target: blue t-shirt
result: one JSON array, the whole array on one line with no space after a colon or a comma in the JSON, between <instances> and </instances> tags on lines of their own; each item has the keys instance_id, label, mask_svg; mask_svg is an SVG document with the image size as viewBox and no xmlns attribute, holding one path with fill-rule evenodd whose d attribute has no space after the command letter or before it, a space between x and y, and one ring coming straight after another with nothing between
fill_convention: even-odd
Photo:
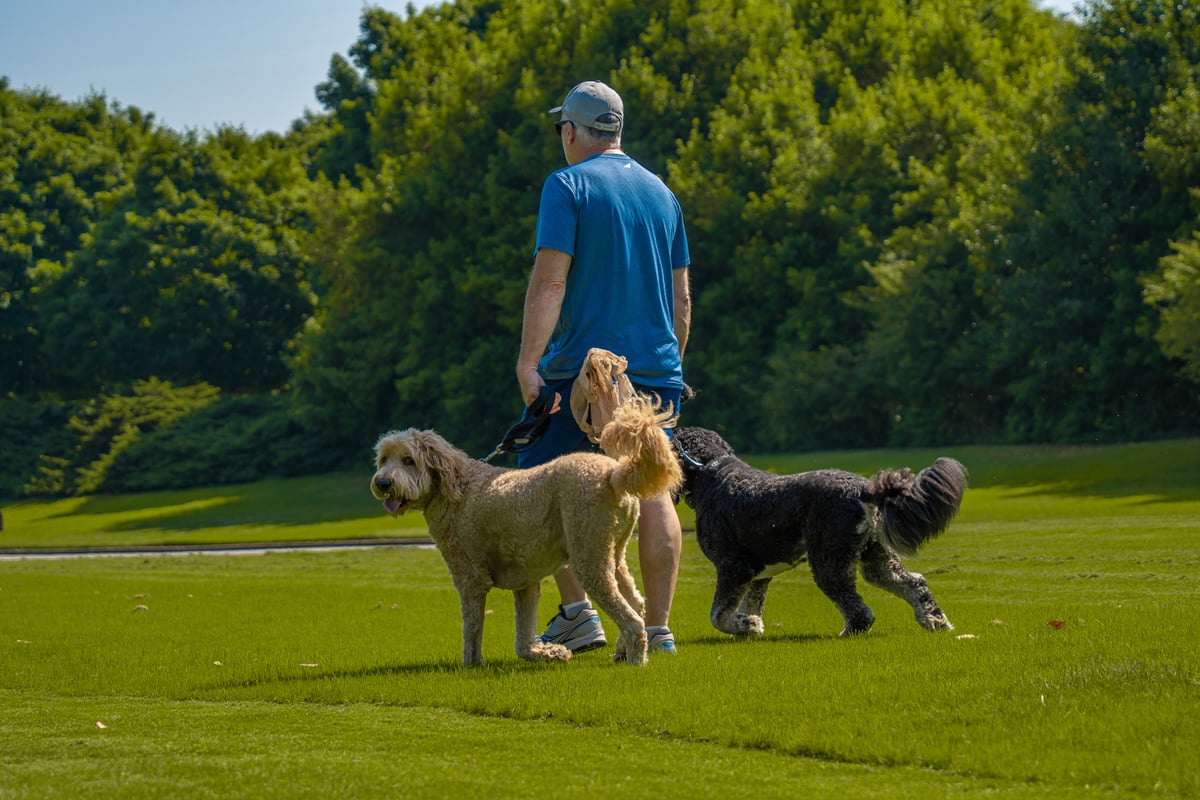
<instances>
[{"instance_id":1,"label":"blue t-shirt","mask_svg":"<svg viewBox=\"0 0 1200 800\"><path fill-rule=\"evenodd\" d=\"M687 267L690 261L681 209L674 195L661 180L624 153L602 153L552 173L543 186L537 223L536 248L553 248L573 256L560 316L538 370L546 381L577 376L589 348L601 347L627 359L630 380L646 386L679 388L683 385L679 344L674 332L673 270Z\"/></svg>"}]
</instances>

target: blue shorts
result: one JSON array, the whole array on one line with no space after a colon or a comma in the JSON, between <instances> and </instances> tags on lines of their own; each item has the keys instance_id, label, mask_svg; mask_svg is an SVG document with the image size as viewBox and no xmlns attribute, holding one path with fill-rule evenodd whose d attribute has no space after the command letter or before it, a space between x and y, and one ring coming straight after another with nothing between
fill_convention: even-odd
<instances>
[{"instance_id":1,"label":"blue shorts","mask_svg":"<svg viewBox=\"0 0 1200 800\"><path fill-rule=\"evenodd\" d=\"M576 421L570 407L570 396L575 377L546 383L562 396L559 411L551 415L546 429L523 449L516 453L518 468L529 468L543 464L561 455L573 452L600 452L598 445L591 442ZM652 388L633 383L633 387L636 392L660 398L660 406L664 409L669 403L677 416L680 408L681 388ZM673 428L665 428L667 435L673 438ZM524 422L528 413L528 407L522 418Z\"/></svg>"}]
</instances>

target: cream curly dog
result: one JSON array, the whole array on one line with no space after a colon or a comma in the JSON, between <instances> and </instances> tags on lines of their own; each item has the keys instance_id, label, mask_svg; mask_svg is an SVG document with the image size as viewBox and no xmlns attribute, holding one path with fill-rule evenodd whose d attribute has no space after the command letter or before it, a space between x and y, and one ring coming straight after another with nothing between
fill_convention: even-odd
<instances>
[{"instance_id":1,"label":"cream curly dog","mask_svg":"<svg viewBox=\"0 0 1200 800\"><path fill-rule=\"evenodd\" d=\"M469 457L433 431L407 430L385 434L376 445L376 469L370 489L393 517L411 509L423 510L430 534L446 562L460 597L463 623L463 664L480 664L486 594L494 587L514 591L517 656L536 660L569 660L569 649L537 640L537 613L541 580L568 562L593 601L616 622L620 631L615 657L636 665L647 661L647 638L642 617L644 604L625 562L625 550L638 516L638 500L676 489L682 475L670 441L661 426L671 418L671 412L658 412L648 398L636 396L618 409L599 441L606 454L572 453L532 469L517 470L495 467Z\"/></svg>"}]
</instances>

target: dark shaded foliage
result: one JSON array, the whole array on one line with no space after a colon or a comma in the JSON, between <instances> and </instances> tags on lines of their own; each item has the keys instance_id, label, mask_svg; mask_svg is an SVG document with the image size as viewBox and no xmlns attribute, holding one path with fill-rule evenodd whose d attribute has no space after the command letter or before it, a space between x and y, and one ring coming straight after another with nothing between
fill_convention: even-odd
<instances>
[{"instance_id":1,"label":"dark shaded foliage","mask_svg":"<svg viewBox=\"0 0 1200 800\"><path fill-rule=\"evenodd\" d=\"M314 92L324 111L299 120L288 135L177 134L98 95L75 104L0 84L0 386L15 450L3 492L146 486L146 481L216 481L331 467L309 449L317 441L330 463L359 457L384 430L411 425L434 428L469 452L485 453L521 412L514 367L541 183L563 160L546 112L581 78L606 79L626 98L625 150L664 177L683 204L693 254L694 328L684 366L689 383L701 390L684 421L718 430L745 451L949 443L1119 441L1196 432L1200 342L1200 26L1192 4L1117 0L1087 4L1079 22L1061 20L1023 0L883 2L757 0L563 3L558 0L458 1L402 16L377 8L363 10L359 35ZM96 434L85 447L58 426L119 405L155 380L174 389L211 387L211 402L132 433ZM40 448L40 470L17 477ZM208 424L225 454L198 436Z\"/></svg>"}]
</instances>

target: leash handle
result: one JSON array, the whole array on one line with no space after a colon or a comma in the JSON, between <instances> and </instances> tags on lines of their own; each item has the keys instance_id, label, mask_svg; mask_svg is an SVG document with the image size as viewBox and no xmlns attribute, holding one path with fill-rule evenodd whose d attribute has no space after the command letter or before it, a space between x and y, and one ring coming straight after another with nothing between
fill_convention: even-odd
<instances>
[{"instance_id":1,"label":"leash handle","mask_svg":"<svg viewBox=\"0 0 1200 800\"><path fill-rule=\"evenodd\" d=\"M517 448L530 444L543 430L553 409L555 393L550 386L545 384L540 388L538 397L526 409L520 421L509 429L491 453L480 460L487 463L501 453L517 452Z\"/></svg>"}]
</instances>

